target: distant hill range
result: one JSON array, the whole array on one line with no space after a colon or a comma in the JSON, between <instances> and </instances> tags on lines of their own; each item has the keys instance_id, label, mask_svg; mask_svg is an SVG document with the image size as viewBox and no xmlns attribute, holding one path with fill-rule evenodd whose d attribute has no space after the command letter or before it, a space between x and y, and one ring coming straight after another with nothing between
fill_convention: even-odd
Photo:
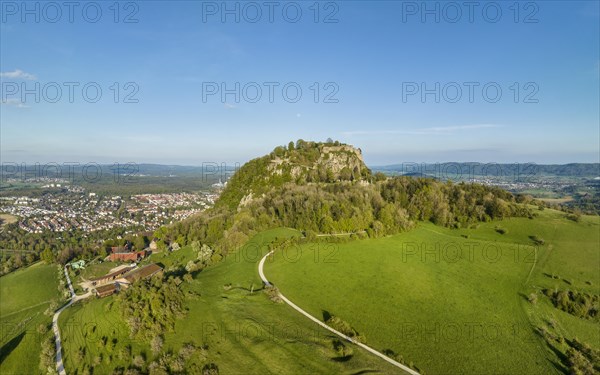
<instances>
[{"instance_id":1,"label":"distant hill range","mask_svg":"<svg viewBox=\"0 0 600 375\"><path fill-rule=\"evenodd\" d=\"M600 176L600 163L573 163L561 165L555 164L513 163L489 163L467 162L447 162L443 163L409 163L380 166L372 166L373 172L382 172L386 174L404 175L415 177L424 177L441 178L461 175L466 178L487 176L492 177L510 177L521 176L525 177L544 176L583 177L594 178Z\"/></svg>"},{"instance_id":2,"label":"distant hill range","mask_svg":"<svg viewBox=\"0 0 600 375\"><path fill-rule=\"evenodd\" d=\"M68 177L73 175L78 179L84 172L93 177L100 168L103 176L118 174L122 176L173 177L202 177L214 180L225 180L241 168L241 163L206 162L198 166L172 165L144 163L102 164L93 163L73 165L56 163L42 164L26 164L3 162L0 168L0 174L3 178ZM490 163L468 162L446 162L442 163L408 163L369 167L374 172L381 172L386 174L438 178L448 175L476 176L543 176L588 177L592 178L600 176L600 163L541 164L529 163ZM319 173L318 168L308 168L309 163L324 162L325 172L328 168L335 177L346 167L357 177L360 172L368 169L363 160L361 150L338 142L324 143L300 141L301 148L297 153L285 155L285 152L294 152L296 144L292 150L280 146L268 156L271 170L278 170L280 175L285 178L292 176L310 178ZM251 161L255 168L258 164L255 159ZM329 161L328 155L334 155ZM347 170L342 173L347 177ZM322 155L323 159L317 160Z\"/></svg>"}]
</instances>

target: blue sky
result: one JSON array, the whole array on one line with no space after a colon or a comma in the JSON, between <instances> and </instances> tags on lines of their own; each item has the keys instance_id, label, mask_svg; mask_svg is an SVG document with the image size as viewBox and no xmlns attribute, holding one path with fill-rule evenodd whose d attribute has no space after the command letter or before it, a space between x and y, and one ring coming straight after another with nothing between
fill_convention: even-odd
<instances>
[{"instance_id":1,"label":"blue sky","mask_svg":"<svg viewBox=\"0 0 600 375\"><path fill-rule=\"evenodd\" d=\"M421 2L365 1L321 2L274 2L272 23L265 3L227 2L228 9L239 9L239 14L226 14L220 2L180 1L121 2L117 15L112 2L76 3L71 23L68 8L62 8L60 18L56 10L32 1L23 10L21 2L3 2L0 11L0 66L2 89L0 156L3 162L144 162L199 165L203 162L243 162L295 139L324 140L329 137L361 147L368 165L414 162L472 161L558 163L599 161L600 24L598 2L523 1L516 9L512 2L480 2L471 13L462 3L428 2L424 10ZM208 95L208 88L235 90L236 81L240 86L238 102L233 93ZM103 93L95 103L86 101L81 90L86 83L90 100L99 86ZM136 103L125 103L125 96L136 91ZM39 103L33 94L23 96L22 88L39 92ZM73 103L69 102L69 81L73 84ZM421 97L422 89L437 91L439 103L434 92ZM274 89L272 104L269 99L269 84ZM62 96L56 101L56 86L60 87ZM303 94L294 102L297 86ZM256 100L256 84L263 94Z\"/></svg>"}]
</instances>

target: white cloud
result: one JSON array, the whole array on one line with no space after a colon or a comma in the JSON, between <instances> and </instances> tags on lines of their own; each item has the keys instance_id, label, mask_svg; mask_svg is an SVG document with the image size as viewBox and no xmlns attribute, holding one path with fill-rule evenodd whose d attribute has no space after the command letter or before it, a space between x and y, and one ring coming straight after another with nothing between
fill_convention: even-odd
<instances>
[{"instance_id":1,"label":"white cloud","mask_svg":"<svg viewBox=\"0 0 600 375\"><path fill-rule=\"evenodd\" d=\"M6 99L0 102L2 105L13 106L19 108L30 108L18 99L12 98L8 99Z\"/></svg>"},{"instance_id":2,"label":"white cloud","mask_svg":"<svg viewBox=\"0 0 600 375\"><path fill-rule=\"evenodd\" d=\"M2 72L0 73L0 77L7 78L17 79L30 80L35 80L37 79L35 75L28 73L25 72L19 69L17 69L11 72Z\"/></svg>"},{"instance_id":3,"label":"white cloud","mask_svg":"<svg viewBox=\"0 0 600 375\"><path fill-rule=\"evenodd\" d=\"M235 105L228 103L224 103L224 107L228 109L235 109L236 107Z\"/></svg>"},{"instance_id":4,"label":"white cloud","mask_svg":"<svg viewBox=\"0 0 600 375\"><path fill-rule=\"evenodd\" d=\"M367 135L395 135L393 134L402 135L448 135L460 131L493 128L501 127L499 125L489 124L475 124L473 125L461 125L455 126L433 127L417 129L399 130L394 130L352 131L341 132L344 136Z\"/></svg>"}]
</instances>

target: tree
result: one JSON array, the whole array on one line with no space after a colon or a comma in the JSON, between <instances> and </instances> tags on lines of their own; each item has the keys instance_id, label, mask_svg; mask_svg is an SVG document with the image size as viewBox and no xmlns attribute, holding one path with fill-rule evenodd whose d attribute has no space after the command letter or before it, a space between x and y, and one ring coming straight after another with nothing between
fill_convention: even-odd
<instances>
[{"instance_id":1,"label":"tree","mask_svg":"<svg viewBox=\"0 0 600 375\"><path fill-rule=\"evenodd\" d=\"M145 360L143 356L141 355L136 355L133 359L133 365L138 368L142 368L145 364Z\"/></svg>"},{"instance_id":2,"label":"tree","mask_svg":"<svg viewBox=\"0 0 600 375\"><path fill-rule=\"evenodd\" d=\"M157 354L161 352L163 347L164 341L163 337L161 335L157 335L153 337L151 341L151 349L154 354Z\"/></svg>"},{"instance_id":3,"label":"tree","mask_svg":"<svg viewBox=\"0 0 600 375\"><path fill-rule=\"evenodd\" d=\"M352 174L351 170L347 167L344 167L340 172L340 180L344 181L348 181L352 179Z\"/></svg>"},{"instance_id":4,"label":"tree","mask_svg":"<svg viewBox=\"0 0 600 375\"><path fill-rule=\"evenodd\" d=\"M149 242L147 237L145 236L140 236L142 235L138 236L135 236L132 241L137 251L139 251L147 247L147 246Z\"/></svg>"},{"instance_id":5,"label":"tree","mask_svg":"<svg viewBox=\"0 0 600 375\"><path fill-rule=\"evenodd\" d=\"M385 227L380 221L376 220L375 220L372 225L372 228L375 234L375 236L380 236L384 234L385 228Z\"/></svg>"},{"instance_id":6,"label":"tree","mask_svg":"<svg viewBox=\"0 0 600 375\"><path fill-rule=\"evenodd\" d=\"M41 254L40 256L43 261L47 264L50 264L54 262L54 255L52 251L48 248L46 248Z\"/></svg>"},{"instance_id":7,"label":"tree","mask_svg":"<svg viewBox=\"0 0 600 375\"><path fill-rule=\"evenodd\" d=\"M191 246L194 252L199 252L201 248L200 242L196 240L191 243Z\"/></svg>"},{"instance_id":8,"label":"tree","mask_svg":"<svg viewBox=\"0 0 600 375\"><path fill-rule=\"evenodd\" d=\"M185 268L187 272L194 272L198 270L197 266L193 260L189 260L185 267Z\"/></svg>"},{"instance_id":9,"label":"tree","mask_svg":"<svg viewBox=\"0 0 600 375\"><path fill-rule=\"evenodd\" d=\"M203 244L200 250L199 250L197 259L203 262L205 262L209 260L213 253L213 251L208 245L204 244Z\"/></svg>"},{"instance_id":10,"label":"tree","mask_svg":"<svg viewBox=\"0 0 600 375\"><path fill-rule=\"evenodd\" d=\"M387 177L386 177L384 173L380 172L376 172L374 176L376 181L385 181Z\"/></svg>"},{"instance_id":11,"label":"tree","mask_svg":"<svg viewBox=\"0 0 600 375\"><path fill-rule=\"evenodd\" d=\"M292 141L290 141L288 145L288 149L289 151L293 151L295 148L294 142Z\"/></svg>"}]
</instances>

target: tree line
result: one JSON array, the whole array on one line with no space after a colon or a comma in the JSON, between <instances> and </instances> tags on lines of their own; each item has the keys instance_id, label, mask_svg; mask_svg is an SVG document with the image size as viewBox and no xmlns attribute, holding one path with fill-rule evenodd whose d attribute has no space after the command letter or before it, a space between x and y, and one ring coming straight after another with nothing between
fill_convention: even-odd
<instances>
[{"instance_id":1,"label":"tree line","mask_svg":"<svg viewBox=\"0 0 600 375\"><path fill-rule=\"evenodd\" d=\"M441 226L458 228L465 227L477 222L496 220L512 217L533 217L535 213L531 206L517 202L517 197L498 188L466 183L454 184L450 182L443 183L432 179L403 177L379 178L370 181L339 181L332 183L308 183L303 185L288 183L273 188L235 208L231 208L227 205L219 205L193 218L160 229L154 234L164 242L177 241L187 244L196 241L207 244L223 257L243 244L253 235L263 230L278 227L289 227L303 231L309 237L319 233L332 233L365 232L370 238L393 234L411 229L417 221L429 221Z\"/></svg>"}]
</instances>

